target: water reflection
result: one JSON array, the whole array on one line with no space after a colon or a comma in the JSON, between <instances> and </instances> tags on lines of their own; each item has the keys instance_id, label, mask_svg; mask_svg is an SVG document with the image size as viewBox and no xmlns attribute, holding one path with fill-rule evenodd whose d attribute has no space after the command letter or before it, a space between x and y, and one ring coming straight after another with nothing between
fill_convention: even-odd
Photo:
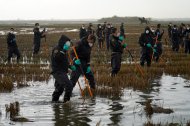
<instances>
[{"instance_id":1,"label":"water reflection","mask_svg":"<svg viewBox=\"0 0 190 126\"><path fill-rule=\"evenodd\" d=\"M123 110L124 106L118 102L113 102L110 106L112 107L108 110L112 110L111 114L109 115L111 116L110 119L112 122L111 124L107 124L110 125L119 126L119 123L121 120L122 119L121 116L123 113L124 112L120 110Z\"/></svg>"},{"instance_id":2,"label":"water reflection","mask_svg":"<svg viewBox=\"0 0 190 126\"><path fill-rule=\"evenodd\" d=\"M69 104L56 104L52 105L52 106L54 113L55 118L52 120L56 123L55 124L54 126L65 126L69 125L86 126L91 126L87 123L92 121L88 118L90 111L88 109L81 105L71 105L71 103L67 103ZM73 102L72 104L74 104Z\"/></svg>"}]
</instances>

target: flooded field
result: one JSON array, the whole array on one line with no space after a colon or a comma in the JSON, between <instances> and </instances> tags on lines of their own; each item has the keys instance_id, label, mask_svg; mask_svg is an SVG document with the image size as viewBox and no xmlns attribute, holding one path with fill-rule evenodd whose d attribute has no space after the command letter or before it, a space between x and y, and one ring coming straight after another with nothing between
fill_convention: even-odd
<instances>
[{"instance_id":1,"label":"flooded field","mask_svg":"<svg viewBox=\"0 0 190 126\"><path fill-rule=\"evenodd\" d=\"M163 75L160 79L155 80L152 84L153 88L148 92L134 91L131 89L125 89L123 95L120 99L114 100L107 98L100 97L96 97L93 99L87 98L84 103L80 96L79 88L76 86L73 93L73 96L70 103L65 104L57 103L58 104L51 103L51 95L54 89L53 84L53 78L47 84L40 82L33 83L33 86L28 87L19 89L15 89L12 93L0 93L0 106L2 115L0 117L0 121L2 126L12 125L19 126L50 126L73 125L96 125L99 121L101 125L123 125L123 126L127 123L129 125L141 126L141 125L149 120L157 124L162 123L162 124L171 123L178 123L184 126L190 118L190 108L189 104L190 100L189 98L190 88L183 87L190 83L189 81L180 77L172 77L167 75ZM14 101L19 101L20 105L20 111L21 115L34 122L27 122L23 123L15 122L11 122L5 115L5 107L4 105ZM148 99L152 99L152 104L172 109L175 113L167 114L153 114L151 118L148 118L145 113L143 103Z\"/></svg>"},{"instance_id":2,"label":"flooded field","mask_svg":"<svg viewBox=\"0 0 190 126\"><path fill-rule=\"evenodd\" d=\"M66 34L72 39L78 40L78 31L79 25L65 26L57 26L53 27L49 26L49 33L46 38L47 42L42 41L41 51L38 56L33 56L32 53L33 40L32 29L31 27L19 26L18 29L17 39L18 47L22 54L20 64L16 64L16 60L14 57L11 64L7 64L6 59L7 54L6 37L3 33L0 37L1 46L0 51L1 56L0 63L0 126L9 126L13 125L18 126L61 126L65 125L82 126L103 126L107 125L114 126L150 126L154 125L181 126L189 125L190 119L190 101L189 97L190 91L190 73L189 68L190 62L190 56L183 53L184 49L180 49L180 53L175 53L171 51L170 44L166 41L167 37L165 34L163 41L164 52L162 56L162 59L159 63L153 62L151 68L143 67L139 67L140 49L138 42L139 33L143 32L144 26L134 25L126 26L126 32L127 39L126 41L133 56L134 60L133 61L126 50L122 56L122 67L117 77L113 78L110 77L110 52L107 52L105 48L99 50L96 44L92 51L92 63L93 70L97 84L96 96L92 99L87 96L84 101L80 95L78 84L74 89L71 100L70 102L65 104L61 103L51 103L51 96L54 89L54 80L50 74L51 70L50 65L50 56L52 48L56 45L61 34ZM27 119L27 121L10 121L9 113L6 113L7 107L5 106L18 101L20 109L19 115ZM0 29L1 33L8 31L9 28ZM80 81L84 89L84 81L81 76ZM165 24L163 29L166 29ZM63 96L59 99L62 100ZM25 34L20 34L24 32Z\"/></svg>"}]
</instances>

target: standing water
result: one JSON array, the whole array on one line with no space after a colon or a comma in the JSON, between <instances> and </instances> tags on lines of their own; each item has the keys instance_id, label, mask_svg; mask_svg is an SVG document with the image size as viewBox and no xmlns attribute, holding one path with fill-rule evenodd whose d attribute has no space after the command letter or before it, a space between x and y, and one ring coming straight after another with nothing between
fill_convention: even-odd
<instances>
[{"instance_id":1,"label":"standing water","mask_svg":"<svg viewBox=\"0 0 190 126\"><path fill-rule=\"evenodd\" d=\"M77 125L81 126L96 125L98 122L100 125L104 125L135 126L140 126L149 120L150 120L156 124L161 122L162 124L171 123L176 123L185 124L190 118L190 105L189 107L190 100L189 98L190 88L184 88L188 85L190 85L189 81L180 77L172 77L167 75L163 75L162 77L154 81L151 89L145 92L138 91L134 91L131 89L125 89L123 95L120 99L114 100L108 98L104 98L97 96L93 99L87 99L84 101L80 99L80 95L79 88L76 86L73 93L73 96L70 103L64 104L59 103L55 104L51 103L51 95L54 89L53 82L54 84L54 80L52 79L46 84L39 82L33 83L33 86L17 89L10 93L0 93L0 126L7 126L11 125L20 126L56 126ZM32 121L33 122L12 122L6 115L5 109L5 105L17 101L20 103L20 115ZM166 114L154 113L151 118L151 119L147 117L144 108L143 102L144 102L148 99L152 99L152 104L160 106L164 108L169 108L175 112L170 114ZM62 97L59 99L63 99Z\"/></svg>"}]
</instances>

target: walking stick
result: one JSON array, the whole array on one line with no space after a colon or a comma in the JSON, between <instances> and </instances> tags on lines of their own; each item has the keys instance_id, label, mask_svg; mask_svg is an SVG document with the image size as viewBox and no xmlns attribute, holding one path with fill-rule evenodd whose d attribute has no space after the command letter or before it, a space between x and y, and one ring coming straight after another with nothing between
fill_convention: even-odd
<instances>
[{"instance_id":1,"label":"walking stick","mask_svg":"<svg viewBox=\"0 0 190 126\"><path fill-rule=\"evenodd\" d=\"M93 95L88 82L85 75L83 70L80 64L80 68L82 73L85 80L86 87L88 88L88 91L91 97L93 97ZM75 48L74 45L72 48L76 57L76 59L79 59Z\"/></svg>"},{"instance_id":2,"label":"walking stick","mask_svg":"<svg viewBox=\"0 0 190 126\"><path fill-rule=\"evenodd\" d=\"M83 89L82 89L80 84L78 80L77 83L78 83L80 90L82 98L83 96L84 98L84 94ZM68 57L71 65L73 65L73 59L72 61L69 51L68 53Z\"/></svg>"},{"instance_id":3,"label":"walking stick","mask_svg":"<svg viewBox=\"0 0 190 126\"><path fill-rule=\"evenodd\" d=\"M131 57L135 62L135 65L140 72L143 77L144 77L144 72L136 62L135 58L133 56L130 51L130 50L127 49L128 52Z\"/></svg>"}]
</instances>

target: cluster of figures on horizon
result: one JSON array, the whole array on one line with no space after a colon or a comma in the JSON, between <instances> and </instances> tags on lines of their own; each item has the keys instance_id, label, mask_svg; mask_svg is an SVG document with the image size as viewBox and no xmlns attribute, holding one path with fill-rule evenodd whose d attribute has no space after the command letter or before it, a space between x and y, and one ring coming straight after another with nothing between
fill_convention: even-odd
<instances>
[{"instance_id":1,"label":"cluster of figures on horizon","mask_svg":"<svg viewBox=\"0 0 190 126\"><path fill-rule=\"evenodd\" d=\"M185 53L189 53L190 55L190 26L189 24L185 25L184 23L180 23L182 24L178 27L177 25L172 25L172 23L169 23L168 28L168 34L169 40L172 46L172 50L178 52L180 48L180 47L185 49Z\"/></svg>"},{"instance_id":2,"label":"cluster of figures on horizon","mask_svg":"<svg viewBox=\"0 0 190 126\"><path fill-rule=\"evenodd\" d=\"M73 89L78 81L79 77L82 75L88 80L90 89L93 93L96 86L94 76L90 64L91 56L91 52L97 37L98 41L99 48L103 48L103 41L106 40L106 46L108 51L111 50L111 77L115 77L118 73L120 71L122 55L124 48L128 50L127 46L128 46L125 42L124 24L122 22L119 30L110 24L105 22L103 25L98 24L98 27L96 33L92 25L91 22L86 30L83 24L78 35L80 35L80 39L74 47L71 40L68 36L64 35L61 36L57 44L53 49L51 55L51 62L52 74L55 79L55 89L52 95L52 101L55 102L59 101L59 98L65 89L64 102L69 101L72 93ZM142 49L141 52L140 65L144 67L145 61L150 68L152 60L158 61L162 54L162 38L165 30L161 30L161 24L157 24L157 28L150 27L146 26L144 32L140 36L138 42ZM178 51L181 40L185 41L185 51L190 53L189 42L190 42L189 35L190 31L188 25L178 29L176 25L173 26L169 23L168 30L168 35L170 39L172 46L173 51ZM17 61L19 61L20 55L16 42L16 39L13 27L7 37L8 51L8 62L14 53L17 55ZM40 39L46 36L46 31L44 30L40 33L40 28L37 22L34 29L34 47L33 54L38 54L40 47ZM71 72L69 79L67 74L70 69Z\"/></svg>"}]
</instances>

